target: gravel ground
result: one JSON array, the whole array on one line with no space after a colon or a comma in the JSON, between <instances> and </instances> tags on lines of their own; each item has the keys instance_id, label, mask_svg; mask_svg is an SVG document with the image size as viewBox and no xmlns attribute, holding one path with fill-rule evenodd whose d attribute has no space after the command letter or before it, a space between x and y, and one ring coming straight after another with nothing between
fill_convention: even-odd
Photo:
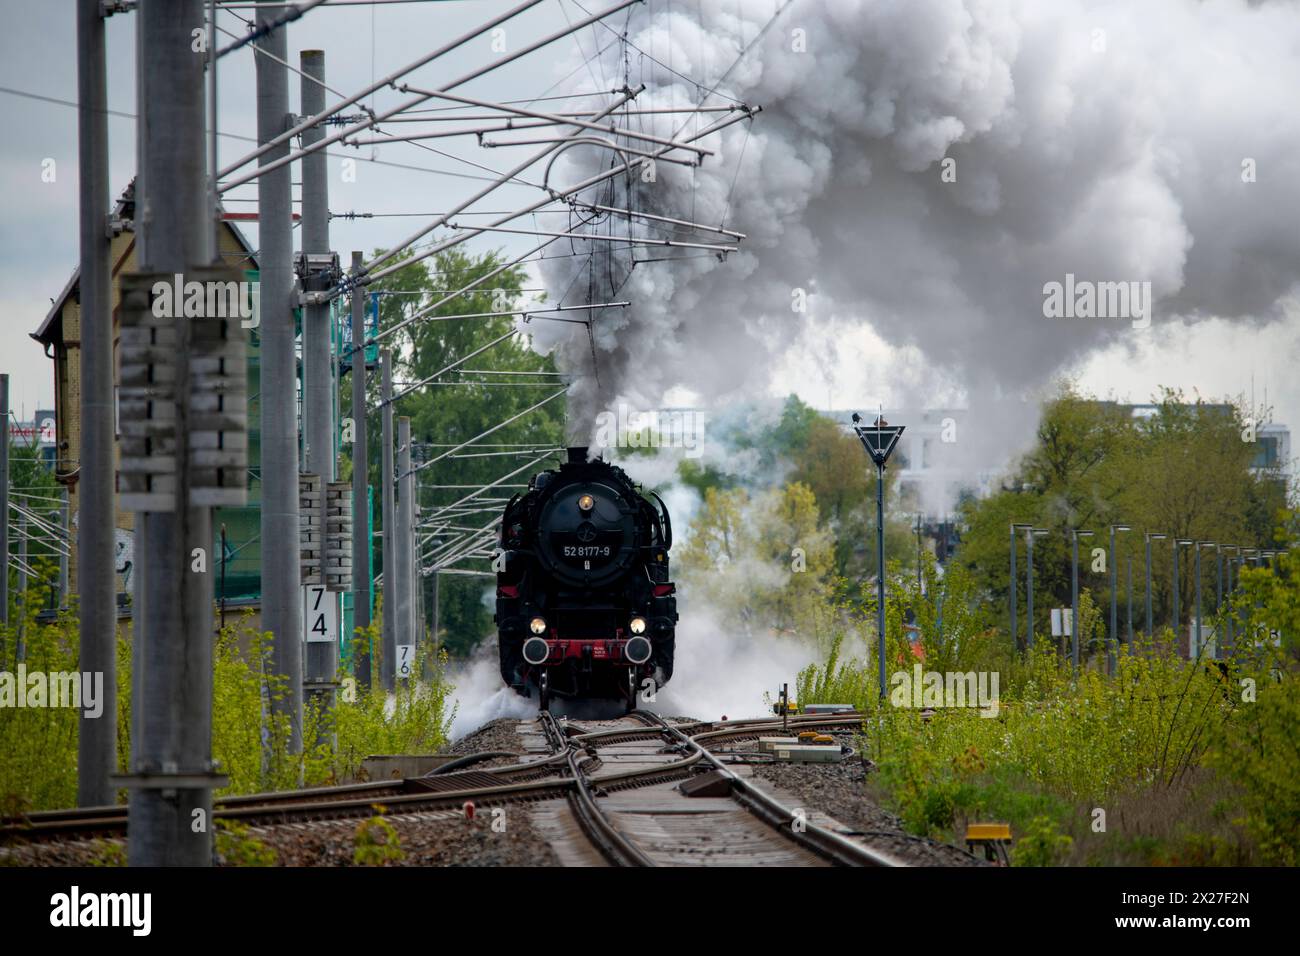
<instances>
[{"instance_id":1,"label":"gravel ground","mask_svg":"<svg viewBox=\"0 0 1300 956\"><path fill-rule=\"evenodd\" d=\"M863 835L864 841L913 865L926 866L980 866L986 864L963 849L907 833L896 816L873 803L865 790L865 769L858 755L837 764L756 764L753 770L758 781L766 781L797 797ZM853 746L852 735L835 735L840 743Z\"/></svg>"},{"instance_id":2,"label":"gravel ground","mask_svg":"<svg viewBox=\"0 0 1300 956\"><path fill-rule=\"evenodd\" d=\"M401 815L387 818L398 835L403 857L383 865L400 866L554 866L558 863L549 847L531 827L526 805L514 804L503 807L504 832L494 832L492 810L480 807L473 820L467 820L457 810ZM317 823L300 827L266 827L249 834L275 850L281 864L300 866L353 866L358 828L362 821L349 820Z\"/></svg>"},{"instance_id":3,"label":"gravel ground","mask_svg":"<svg viewBox=\"0 0 1300 956\"><path fill-rule=\"evenodd\" d=\"M517 731L519 718L500 718L490 722L462 737L448 746L445 752L461 755L493 751L506 751L521 755L526 753L523 742ZM487 770L493 767L516 764L525 761L522 756L494 758L470 765L468 769Z\"/></svg>"},{"instance_id":4,"label":"gravel ground","mask_svg":"<svg viewBox=\"0 0 1300 956\"><path fill-rule=\"evenodd\" d=\"M472 821L460 811L448 810L385 816L400 838L401 856L382 865L396 866L559 866L559 860L531 823L527 804L514 804L504 807L504 830L494 831L491 808L479 808ZM755 764L754 775L862 833L870 844L916 865L968 866L985 864L959 848L906 834L897 818L871 801L865 790L865 769L856 756L839 764ZM358 829L364 822L353 819L250 828L246 835L274 853L277 864L295 866L353 866ZM45 844L0 850L0 865L67 866L124 862L126 848L120 839ZM524 753L516 717L492 721L450 745L449 753L465 754L497 750ZM519 757L505 757L473 765L478 770L519 762ZM739 744L718 750L747 751L753 745ZM852 735L836 735L841 743L853 746Z\"/></svg>"},{"instance_id":5,"label":"gravel ground","mask_svg":"<svg viewBox=\"0 0 1300 956\"><path fill-rule=\"evenodd\" d=\"M491 808L479 808L473 820L466 820L461 811L435 811L387 816L400 840L402 857L384 864L395 866L553 866L559 864L547 843L532 829L527 804L512 804L504 807L504 832L493 831ZM294 866L354 865L357 828L363 821L352 819L258 827L250 829L246 835L273 851L277 864ZM124 859L124 840L97 840L41 844L0 850L0 865L66 866L71 865L112 864ZM497 750L524 753L515 718L497 719L452 744L447 752L465 754ZM471 769L479 770L519 762L519 757L505 757L473 765Z\"/></svg>"},{"instance_id":6,"label":"gravel ground","mask_svg":"<svg viewBox=\"0 0 1300 956\"><path fill-rule=\"evenodd\" d=\"M398 835L401 857L379 865L400 866L554 866L559 864L549 847L530 825L527 805L515 804L504 807L504 832L494 832L491 809L480 807L473 820L466 820L460 811L434 811L385 817ZM278 866L353 866L358 830L365 821L352 819L249 828L239 839L246 850L271 851ZM126 848L122 839L39 844L0 852L0 865L51 866L124 865ZM220 859L217 865L234 865L234 859ZM224 840L220 848L230 850ZM245 842L255 840L260 846Z\"/></svg>"},{"instance_id":7,"label":"gravel ground","mask_svg":"<svg viewBox=\"0 0 1300 956\"><path fill-rule=\"evenodd\" d=\"M447 753L466 754L495 750L506 750L523 753L523 743L516 729L520 718L497 718L453 742L447 749Z\"/></svg>"}]
</instances>

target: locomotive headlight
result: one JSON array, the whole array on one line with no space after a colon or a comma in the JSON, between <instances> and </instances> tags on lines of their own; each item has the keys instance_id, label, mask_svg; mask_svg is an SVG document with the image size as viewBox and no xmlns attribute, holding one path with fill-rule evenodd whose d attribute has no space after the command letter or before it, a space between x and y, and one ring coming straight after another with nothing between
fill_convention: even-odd
<instances>
[{"instance_id":1,"label":"locomotive headlight","mask_svg":"<svg viewBox=\"0 0 1300 956\"><path fill-rule=\"evenodd\" d=\"M594 507L594 497L590 494L582 494L578 500L578 507L583 512L590 512Z\"/></svg>"},{"instance_id":2,"label":"locomotive headlight","mask_svg":"<svg viewBox=\"0 0 1300 956\"><path fill-rule=\"evenodd\" d=\"M542 617L538 616L530 620L529 627L531 632L535 635L541 635L545 633L547 627L546 622Z\"/></svg>"},{"instance_id":3,"label":"locomotive headlight","mask_svg":"<svg viewBox=\"0 0 1300 956\"><path fill-rule=\"evenodd\" d=\"M637 616L630 619L629 626L631 632L638 635L643 634L646 629L646 621L643 617Z\"/></svg>"}]
</instances>

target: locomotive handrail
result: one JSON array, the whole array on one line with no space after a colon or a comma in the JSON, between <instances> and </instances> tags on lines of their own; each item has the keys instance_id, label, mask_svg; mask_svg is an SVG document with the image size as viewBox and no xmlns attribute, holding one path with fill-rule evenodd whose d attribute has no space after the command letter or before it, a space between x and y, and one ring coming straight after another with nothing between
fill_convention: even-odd
<instances>
[{"instance_id":1,"label":"locomotive handrail","mask_svg":"<svg viewBox=\"0 0 1300 956\"><path fill-rule=\"evenodd\" d=\"M662 525L665 550L671 550L672 542L672 531L671 520L665 504L657 493L650 491L649 493L655 500L658 504L662 517Z\"/></svg>"}]
</instances>

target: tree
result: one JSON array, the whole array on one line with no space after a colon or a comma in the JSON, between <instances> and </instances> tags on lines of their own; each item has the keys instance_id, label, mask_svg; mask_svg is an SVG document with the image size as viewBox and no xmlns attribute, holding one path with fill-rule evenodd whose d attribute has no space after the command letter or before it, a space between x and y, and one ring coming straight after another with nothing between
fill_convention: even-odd
<instances>
[{"instance_id":1,"label":"tree","mask_svg":"<svg viewBox=\"0 0 1300 956\"><path fill-rule=\"evenodd\" d=\"M1091 400L1067 385L1045 406L1034 445L1013 470L1003 490L983 500L967 500L961 510L964 527L959 558L986 594L1005 607L1009 593L1009 528L1012 523L1032 524L1052 532L1035 543L1035 632L1045 633L1051 608L1068 606L1071 597L1069 529L1091 529L1096 536L1080 540L1080 588L1092 590L1109 617L1111 566L1109 525L1123 523L1133 529L1116 536L1118 602L1126 605L1128 568L1132 561L1135 631L1143 627L1145 614L1136 611L1145 602L1144 532L1170 535L1153 549L1153 619L1168 622L1172 609L1172 538L1250 546L1268 539L1271 525L1261 522L1261 514L1271 518L1284 500L1283 488L1272 477L1251 471L1254 446L1242 440L1244 414L1235 406L1186 401L1182 393L1163 389L1149 418L1135 418L1125 406ZM1180 569L1182 620L1190 616L1195 588L1192 553L1185 548ZM1203 613L1208 614L1217 585L1213 554L1203 564ZM1024 535L1018 535L1020 608L1024 609Z\"/></svg>"},{"instance_id":2,"label":"tree","mask_svg":"<svg viewBox=\"0 0 1300 956\"><path fill-rule=\"evenodd\" d=\"M532 351L526 328L511 336L515 317L503 315L463 318L443 317L518 310L526 273L519 266L501 271L469 292L448 298L449 294L496 270L504 260L497 251L474 256L458 248L441 252L430 260L409 263L369 289L379 294L379 324L394 355L395 394L411 384L423 383L396 402L395 414L411 418L414 462L435 461L416 474L422 525L418 536L425 554L438 543L464 536L463 530L428 527L441 509L471 495L476 487L489 484L518 469L518 474L469 501L481 504L482 511L450 522L459 527L484 527L501 512L505 500L537 472L554 465L524 450L506 445L563 446L564 401L560 397L496 431L475 446L451 454L453 446L469 441L560 390L553 358ZM483 593L491 586L489 576L440 575L438 624L445 648L453 654L466 654L491 630L491 614ZM456 568L489 573L489 561L477 556L457 563ZM375 441L370 466L378 485L380 442ZM429 314L402 326L401 322L440 302ZM449 371L443 369L481 349L485 350ZM380 434L377 414L370 434ZM426 614L432 618L431 601L426 601ZM496 546L492 540L482 550Z\"/></svg>"},{"instance_id":3,"label":"tree","mask_svg":"<svg viewBox=\"0 0 1300 956\"><path fill-rule=\"evenodd\" d=\"M833 539L820 523L816 500L808 486L796 483L750 495L745 489L721 490L709 489L677 559L684 578L691 579L691 597L718 609L724 619L732 619L751 632L789 634L816 630L815 613L829 602L833 582Z\"/></svg>"}]
</instances>

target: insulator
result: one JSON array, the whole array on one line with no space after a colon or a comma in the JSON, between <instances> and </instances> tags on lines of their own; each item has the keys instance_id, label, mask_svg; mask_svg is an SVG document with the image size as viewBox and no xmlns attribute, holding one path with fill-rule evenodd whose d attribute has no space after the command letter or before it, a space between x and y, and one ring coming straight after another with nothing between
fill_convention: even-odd
<instances>
[{"instance_id":1,"label":"insulator","mask_svg":"<svg viewBox=\"0 0 1300 956\"><path fill-rule=\"evenodd\" d=\"M326 516L324 566L325 583L328 590L338 592L352 590L352 556L353 534L352 491L351 482L331 482L326 485Z\"/></svg>"},{"instance_id":2,"label":"insulator","mask_svg":"<svg viewBox=\"0 0 1300 956\"><path fill-rule=\"evenodd\" d=\"M324 541L323 498L321 487L321 477L317 474L299 474L300 558L301 584L306 585L322 583L322 565Z\"/></svg>"},{"instance_id":3,"label":"insulator","mask_svg":"<svg viewBox=\"0 0 1300 956\"><path fill-rule=\"evenodd\" d=\"M162 277L146 274L127 274L121 280L119 357L121 372L119 395L120 462L119 503L123 510L142 512L173 512L176 505L176 362L180 352L176 318L153 315L151 287Z\"/></svg>"}]
</instances>

